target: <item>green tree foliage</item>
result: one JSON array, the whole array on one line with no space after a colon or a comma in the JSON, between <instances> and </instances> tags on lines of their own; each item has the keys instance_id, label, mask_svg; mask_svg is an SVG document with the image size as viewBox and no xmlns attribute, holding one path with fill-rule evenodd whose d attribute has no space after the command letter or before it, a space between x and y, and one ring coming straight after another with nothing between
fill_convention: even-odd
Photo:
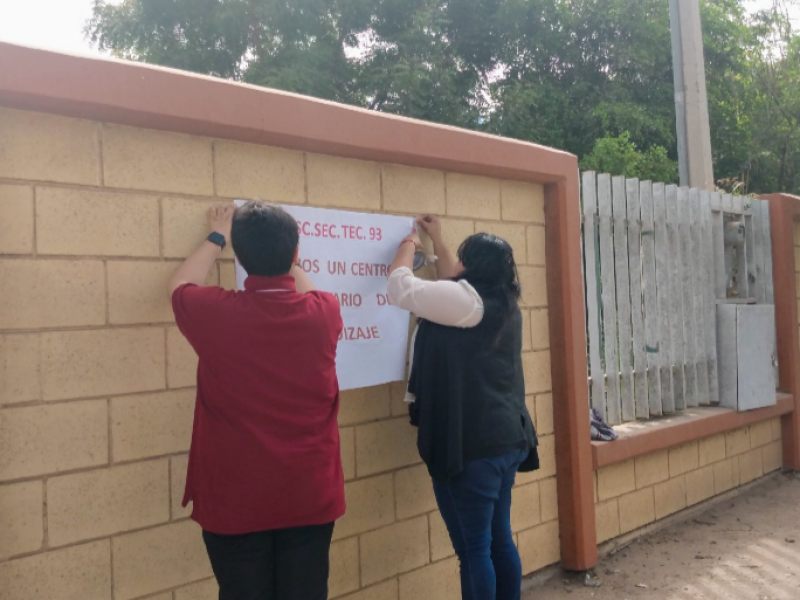
<instances>
[{"instance_id":1,"label":"green tree foliage","mask_svg":"<svg viewBox=\"0 0 800 600\"><path fill-rule=\"evenodd\" d=\"M606 135L615 136L627 131L638 146L645 148L655 144L672 148L675 144L668 4L662 0L601 0L541 1L517 0L507 4L506 26L509 30L501 61L506 66L504 76L493 84L492 92L497 102L487 128L494 133L536 141L584 156L593 150L595 140Z\"/></svg>"},{"instance_id":2,"label":"green tree foliage","mask_svg":"<svg viewBox=\"0 0 800 600\"><path fill-rule=\"evenodd\" d=\"M657 180L675 180L676 144L668 5L667 0L290 0L124 0L112 4L97 0L85 33L98 48L119 56L291 91L401 115L475 129L564 149L582 158L582 164L609 165L605 170ZM744 191L800 191L800 38L779 8L796 0L776 0L777 8L748 18L742 0L701 0L715 175ZM604 151L620 159L600 156Z\"/></svg>"},{"instance_id":3,"label":"green tree foliage","mask_svg":"<svg viewBox=\"0 0 800 600\"><path fill-rule=\"evenodd\" d=\"M630 177L667 183L677 183L678 171L676 163L668 157L666 149L661 146L652 146L643 152L637 149L635 144L631 140L627 131L616 137L604 137L597 140L591 153L581 160L581 168L585 170L622 175Z\"/></svg>"},{"instance_id":4,"label":"green tree foliage","mask_svg":"<svg viewBox=\"0 0 800 600\"><path fill-rule=\"evenodd\" d=\"M746 108L749 114L747 130L751 137L740 170L740 180L746 189L758 191L787 191L800 192L800 35L792 31L791 24L784 14L777 12L764 12L756 19L754 28L757 42L749 51L749 85L746 90Z\"/></svg>"}]
</instances>

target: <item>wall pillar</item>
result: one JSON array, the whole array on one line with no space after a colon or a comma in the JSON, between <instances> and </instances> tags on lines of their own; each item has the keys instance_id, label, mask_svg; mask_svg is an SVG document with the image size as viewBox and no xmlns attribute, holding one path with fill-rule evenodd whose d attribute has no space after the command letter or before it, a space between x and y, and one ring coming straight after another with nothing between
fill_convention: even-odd
<instances>
[{"instance_id":1,"label":"wall pillar","mask_svg":"<svg viewBox=\"0 0 800 600\"><path fill-rule=\"evenodd\" d=\"M794 411L782 417L783 460L784 470L800 471L800 345L798 323L796 271L794 237L795 224L800 217L800 198L784 194L774 194L762 197L769 201L771 226L777 340L779 369L779 388L793 395Z\"/></svg>"}]
</instances>

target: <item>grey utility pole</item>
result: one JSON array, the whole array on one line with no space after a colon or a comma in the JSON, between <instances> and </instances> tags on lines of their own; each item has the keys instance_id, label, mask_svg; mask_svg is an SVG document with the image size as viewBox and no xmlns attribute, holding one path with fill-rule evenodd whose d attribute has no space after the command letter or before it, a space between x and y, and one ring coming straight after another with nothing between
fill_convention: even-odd
<instances>
[{"instance_id":1,"label":"grey utility pole","mask_svg":"<svg viewBox=\"0 0 800 600\"><path fill-rule=\"evenodd\" d=\"M672 46L680 181L680 185L712 190L715 184L713 172L702 34L699 6L699 0L669 0Z\"/></svg>"}]
</instances>

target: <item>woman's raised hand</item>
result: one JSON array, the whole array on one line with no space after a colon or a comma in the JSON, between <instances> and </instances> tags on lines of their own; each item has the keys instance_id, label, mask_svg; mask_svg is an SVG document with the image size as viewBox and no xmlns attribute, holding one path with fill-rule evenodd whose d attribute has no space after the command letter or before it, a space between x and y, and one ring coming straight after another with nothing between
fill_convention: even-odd
<instances>
[{"instance_id":1,"label":"woman's raised hand","mask_svg":"<svg viewBox=\"0 0 800 600\"><path fill-rule=\"evenodd\" d=\"M442 233L440 220L437 216L428 214L430 215L424 215L417 218L417 223L428 235L433 241L441 240Z\"/></svg>"}]
</instances>

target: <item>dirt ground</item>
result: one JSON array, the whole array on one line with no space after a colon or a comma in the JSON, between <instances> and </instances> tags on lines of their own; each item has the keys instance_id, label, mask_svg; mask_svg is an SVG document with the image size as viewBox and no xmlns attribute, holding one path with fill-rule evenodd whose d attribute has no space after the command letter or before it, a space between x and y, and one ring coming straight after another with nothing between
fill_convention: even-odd
<instances>
[{"instance_id":1,"label":"dirt ground","mask_svg":"<svg viewBox=\"0 0 800 600\"><path fill-rule=\"evenodd\" d=\"M601 586L596 588L586 587L580 578L568 575L557 576L541 587L536 587L523 596L524 600L631 600L647 598L662 600L684 600L700 598L716 600L800 600L800 477L793 475L778 475L729 500L716 504L703 513L691 515L686 521L645 537L601 560L595 572Z\"/></svg>"}]
</instances>

